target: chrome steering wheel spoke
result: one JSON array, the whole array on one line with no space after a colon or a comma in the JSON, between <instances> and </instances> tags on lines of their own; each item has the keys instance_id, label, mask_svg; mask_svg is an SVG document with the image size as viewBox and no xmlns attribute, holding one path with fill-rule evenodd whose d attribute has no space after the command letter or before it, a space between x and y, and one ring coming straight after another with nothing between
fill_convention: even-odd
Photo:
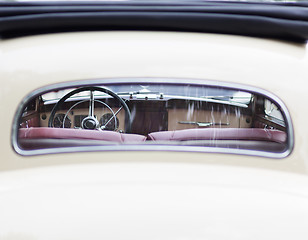
<instances>
[{"instance_id":1,"label":"chrome steering wheel spoke","mask_svg":"<svg viewBox=\"0 0 308 240\"><path fill-rule=\"evenodd\" d=\"M52 110L49 119L48 123L48 127L54 127L53 124L56 112L59 110L66 100L75 94L85 91L90 91L89 106L89 113L87 117L82 120L81 126L83 129L100 130L106 129L108 125L113 119L115 122L115 126L117 126L117 116L119 112L123 109L125 110L125 132L128 133L131 131L131 116L130 111L127 105L123 99L115 93L107 88L99 87L93 87L82 87L74 90L70 92L61 98L56 104ZM96 118L94 114L95 106L95 102L99 102L106 106L110 110L112 115L101 127L99 122ZM97 91L105 93L109 95L119 102L121 106L116 113L105 103L99 100L95 100L94 91ZM84 100L73 105L66 113L64 118L66 118L71 110L77 105L86 101Z\"/></svg>"}]
</instances>

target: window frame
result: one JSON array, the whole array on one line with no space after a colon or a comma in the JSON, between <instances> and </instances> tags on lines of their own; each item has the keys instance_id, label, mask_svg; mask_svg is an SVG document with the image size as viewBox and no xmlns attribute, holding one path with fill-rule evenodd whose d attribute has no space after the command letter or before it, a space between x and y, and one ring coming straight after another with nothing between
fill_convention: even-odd
<instances>
[{"instance_id":1,"label":"window frame","mask_svg":"<svg viewBox=\"0 0 308 240\"><path fill-rule=\"evenodd\" d=\"M268 91L254 86L235 83L212 80L175 78L138 78L110 78L75 81L70 81L48 85L37 89L26 95L18 106L14 116L11 133L11 146L16 153L23 156L28 156L63 153L90 152L119 151L165 151L188 152L217 153L254 156L278 159L284 158L290 155L294 147L294 131L291 117L286 106L280 98ZM18 142L18 137L19 121L26 104L33 98L56 89L59 90L76 87L112 84L144 83L165 84L186 84L190 85L216 87L247 92L254 94L263 95L281 109L282 116L285 120L286 130L287 135L286 150L283 152L269 152L257 150L240 149L232 148L189 146L181 145L177 146L171 145L137 144L129 144L101 146L85 146L75 147L72 151L72 147L54 148L45 149L25 150L19 147Z\"/></svg>"}]
</instances>

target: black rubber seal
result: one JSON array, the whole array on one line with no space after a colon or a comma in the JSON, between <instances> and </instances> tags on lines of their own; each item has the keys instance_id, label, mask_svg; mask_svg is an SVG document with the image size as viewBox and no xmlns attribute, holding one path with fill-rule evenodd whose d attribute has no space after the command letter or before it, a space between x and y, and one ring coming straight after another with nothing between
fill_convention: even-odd
<instances>
[{"instance_id":1,"label":"black rubber seal","mask_svg":"<svg viewBox=\"0 0 308 240\"><path fill-rule=\"evenodd\" d=\"M262 3L240 2L217 2L185 1L160 1L156 2L130 1L100 2L30 2L22 3L14 2L0 3L0 35L3 39L28 35L59 32L91 31L104 30L141 30L199 32L230 34L286 40L301 42L308 40L308 3Z\"/></svg>"}]
</instances>

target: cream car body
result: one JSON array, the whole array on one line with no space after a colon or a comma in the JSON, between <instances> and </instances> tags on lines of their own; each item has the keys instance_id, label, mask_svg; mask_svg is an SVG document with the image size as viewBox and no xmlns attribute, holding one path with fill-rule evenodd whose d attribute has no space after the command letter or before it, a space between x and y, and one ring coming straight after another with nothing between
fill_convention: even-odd
<instances>
[{"instance_id":1,"label":"cream car body","mask_svg":"<svg viewBox=\"0 0 308 240\"><path fill-rule=\"evenodd\" d=\"M84 32L47 34L0 40L0 73L2 84L0 99L2 116L0 120L2 131L0 139L1 146L0 181L0 239L108 239L292 239L307 239L308 233L308 159L308 134L307 127L308 111L305 106L307 94L308 62L306 44L222 34L145 31ZM289 112L294 130L294 146L289 156L279 159L248 155L175 151L111 151L77 152L29 156L19 155L12 147L12 124L18 107L26 95L45 86L73 81L128 78L163 78L207 80L246 85L258 89L264 89L276 96L284 103Z\"/></svg>"}]
</instances>

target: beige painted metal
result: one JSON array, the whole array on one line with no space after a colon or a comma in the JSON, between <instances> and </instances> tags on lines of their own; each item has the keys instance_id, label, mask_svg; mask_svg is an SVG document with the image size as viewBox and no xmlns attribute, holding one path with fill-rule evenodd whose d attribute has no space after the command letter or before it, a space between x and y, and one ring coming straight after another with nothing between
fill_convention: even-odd
<instances>
[{"instance_id":1,"label":"beige painted metal","mask_svg":"<svg viewBox=\"0 0 308 240\"><path fill-rule=\"evenodd\" d=\"M291 239L306 240L308 235L308 191L308 177L303 175L237 167L182 163L183 164L171 164L159 162L144 163L103 163L47 167L0 173L0 194L1 198L0 211L0 240L52 240L57 239L62 240L106 239L115 240L124 239L175 240L208 239L223 240L272 239L287 240Z\"/></svg>"},{"instance_id":2,"label":"beige painted metal","mask_svg":"<svg viewBox=\"0 0 308 240\"><path fill-rule=\"evenodd\" d=\"M43 35L4 40L0 40L0 76L2 83L0 90L0 110L2 114L0 121L2 128L0 139L1 151L0 171L62 164L92 162L157 161L177 163L182 162L209 164L221 164L271 169L302 173L308 173L308 131L307 126L308 110L305 106L307 94L308 64L306 45L278 41L236 36L194 33L144 32L81 32ZM190 153L176 152L104 152L57 154L45 156L25 157L17 155L11 147L11 125L17 107L25 96L35 89L51 84L72 81L90 79L119 78L122 77L155 77L188 78L240 83L268 90L280 98L286 105L290 112L293 121L295 132L295 147L291 155L284 159L272 159L249 156L221 154Z\"/></svg>"}]
</instances>

